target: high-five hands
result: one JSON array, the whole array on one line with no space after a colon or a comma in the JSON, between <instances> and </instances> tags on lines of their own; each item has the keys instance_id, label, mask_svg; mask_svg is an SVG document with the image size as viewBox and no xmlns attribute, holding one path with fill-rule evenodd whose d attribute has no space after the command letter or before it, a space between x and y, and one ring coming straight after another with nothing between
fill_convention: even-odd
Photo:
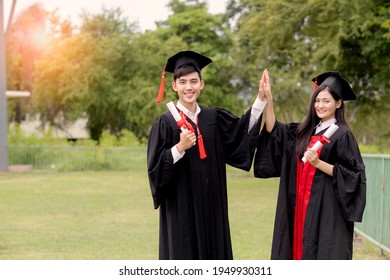
<instances>
[{"instance_id":1,"label":"high-five hands","mask_svg":"<svg viewBox=\"0 0 390 280\"><path fill-rule=\"evenodd\" d=\"M269 70L265 69L259 82L258 98L263 101L271 102L272 100L271 86L270 83L268 71Z\"/></svg>"},{"instance_id":2,"label":"high-five hands","mask_svg":"<svg viewBox=\"0 0 390 280\"><path fill-rule=\"evenodd\" d=\"M276 121L273 105L271 88L269 76L268 71L266 68L263 72L262 77L259 83L259 85L258 98L263 101L266 101L265 119L266 129L269 133L272 131L275 125Z\"/></svg>"}]
</instances>

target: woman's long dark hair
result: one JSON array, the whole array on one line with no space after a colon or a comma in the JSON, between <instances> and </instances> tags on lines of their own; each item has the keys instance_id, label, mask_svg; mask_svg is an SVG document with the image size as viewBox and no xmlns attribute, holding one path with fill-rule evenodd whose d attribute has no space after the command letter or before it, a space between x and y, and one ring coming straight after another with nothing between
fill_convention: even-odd
<instances>
[{"instance_id":1,"label":"woman's long dark hair","mask_svg":"<svg viewBox=\"0 0 390 280\"><path fill-rule=\"evenodd\" d=\"M332 95L336 102L341 99L341 106L338 108L336 108L335 117L338 123L343 123L341 124L347 125L344 114L344 103L340 95L336 93L328 87L321 84L313 93L311 99L309 111L303 123L299 124L297 131L296 151L298 158L301 158L306 150L310 142L311 137L314 129L320 120L316 113L314 105L317 97L320 92L325 89Z\"/></svg>"}]
</instances>

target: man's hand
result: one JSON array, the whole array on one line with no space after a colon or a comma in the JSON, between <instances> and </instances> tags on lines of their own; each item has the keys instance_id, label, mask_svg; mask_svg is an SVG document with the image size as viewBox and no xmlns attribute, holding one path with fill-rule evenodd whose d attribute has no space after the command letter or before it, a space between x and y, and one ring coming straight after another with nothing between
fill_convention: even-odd
<instances>
[{"instance_id":1,"label":"man's hand","mask_svg":"<svg viewBox=\"0 0 390 280\"><path fill-rule=\"evenodd\" d=\"M195 133L189 130L188 131L182 132L180 135L180 141L176 146L177 149L179 153L183 153L186 150L190 148L196 144L196 137Z\"/></svg>"}]
</instances>

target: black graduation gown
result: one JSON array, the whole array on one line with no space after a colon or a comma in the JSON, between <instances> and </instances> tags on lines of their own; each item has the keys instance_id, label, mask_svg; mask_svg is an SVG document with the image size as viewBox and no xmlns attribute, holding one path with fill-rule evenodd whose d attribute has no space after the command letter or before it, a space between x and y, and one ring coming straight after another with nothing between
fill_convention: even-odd
<instances>
[{"instance_id":1,"label":"black graduation gown","mask_svg":"<svg viewBox=\"0 0 390 280\"><path fill-rule=\"evenodd\" d=\"M328 175L317 169L314 175L303 228L303 240L302 259L352 259L352 249L354 222L361 222L366 200L366 184L365 167L356 141L350 130L344 125L337 123L339 128L330 138L331 143L323 146L319 157L326 162L334 165L333 176ZM292 259L294 224L294 215L296 195L297 158L295 154L295 145L297 124L284 125L277 121L274 128L270 134L264 129L259 138L257 150L254 161L254 175L259 178L280 177L280 181L275 220L272 246L271 259ZM325 130L316 135L322 135Z\"/></svg>"},{"instance_id":2,"label":"black graduation gown","mask_svg":"<svg viewBox=\"0 0 390 280\"><path fill-rule=\"evenodd\" d=\"M248 135L248 128L250 116L250 109L241 119L222 109L215 109L201 106L201 111L198 117L198 125L203 138L207 158L202 160L199 158L198 144L186 151L184 157L174 164L171 149L180 139L180 131L170 112L166 112L158 118L152 127L147 150L148 171L149 181L155 209L160 208L159 259L233 259L228 216L228 210L226 164L248 171L251 167L258 137L261 117Z\"/></svg>"}]
</instances>

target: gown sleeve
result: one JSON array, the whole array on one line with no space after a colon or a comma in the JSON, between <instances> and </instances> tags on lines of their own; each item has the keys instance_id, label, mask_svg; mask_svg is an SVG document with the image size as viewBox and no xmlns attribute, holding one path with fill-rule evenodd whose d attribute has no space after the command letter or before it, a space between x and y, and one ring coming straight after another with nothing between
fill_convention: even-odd
<instances>
[{"instance_id":1,"label":"gown sleeve","mask_svg":"<svg viewBox=\"0 0 390 280\"><path fill-rule=\"evenodd\" d=\"M353 135L350 131L343 134L337 144L337 151L338 159L334 166L333 175L333 184L335 187L337 197L344 215L346 219L352 222L361 222L366 202L366 182L365 167L356 141Z\"/></svg>"},{"instance_id":2,"label":"gown sleeve","mask_svg":"<svg viewBox=\"0 0 390 280\"><path fill-rule=\"evenodd\" d=\"M286 138L286 126L277 121L273 129L270 133L264 127L260 135L257 146L257 149L254 161L254 176L258 178L263 178L280 177L281 173L281 169Z\"/></svg>"},{"instance_id":3,"label":"gown sleeve","mask_svg":"<svg viewBox=\"0 0 390 280\"><path fill-rule=\"evenodd\" d=\"M218 124L221 134L221 138L224 148L225 146L226 159L226 163L234 167L247 171L251 170L255 150L260 128L262 116L261 116L248 133L248 129L251 113L251 109L249 110L240 118L223 109L217 109L217 118Z\"/></svg>"},{"instance_id":4,"label":"gown sleeve","mask_svg":"<svg viewBox=\"0 0 390 280\"><path fill-rule=\"evenodd\" d=\"M166 196L173 179L173 159L171 149L173 145L172 136L172 128L170 127L168 117L164 114L152 126L149 138L147 153L147 164L149 181L155 210L157 209Z\"/></svg>"}]
</instances>

